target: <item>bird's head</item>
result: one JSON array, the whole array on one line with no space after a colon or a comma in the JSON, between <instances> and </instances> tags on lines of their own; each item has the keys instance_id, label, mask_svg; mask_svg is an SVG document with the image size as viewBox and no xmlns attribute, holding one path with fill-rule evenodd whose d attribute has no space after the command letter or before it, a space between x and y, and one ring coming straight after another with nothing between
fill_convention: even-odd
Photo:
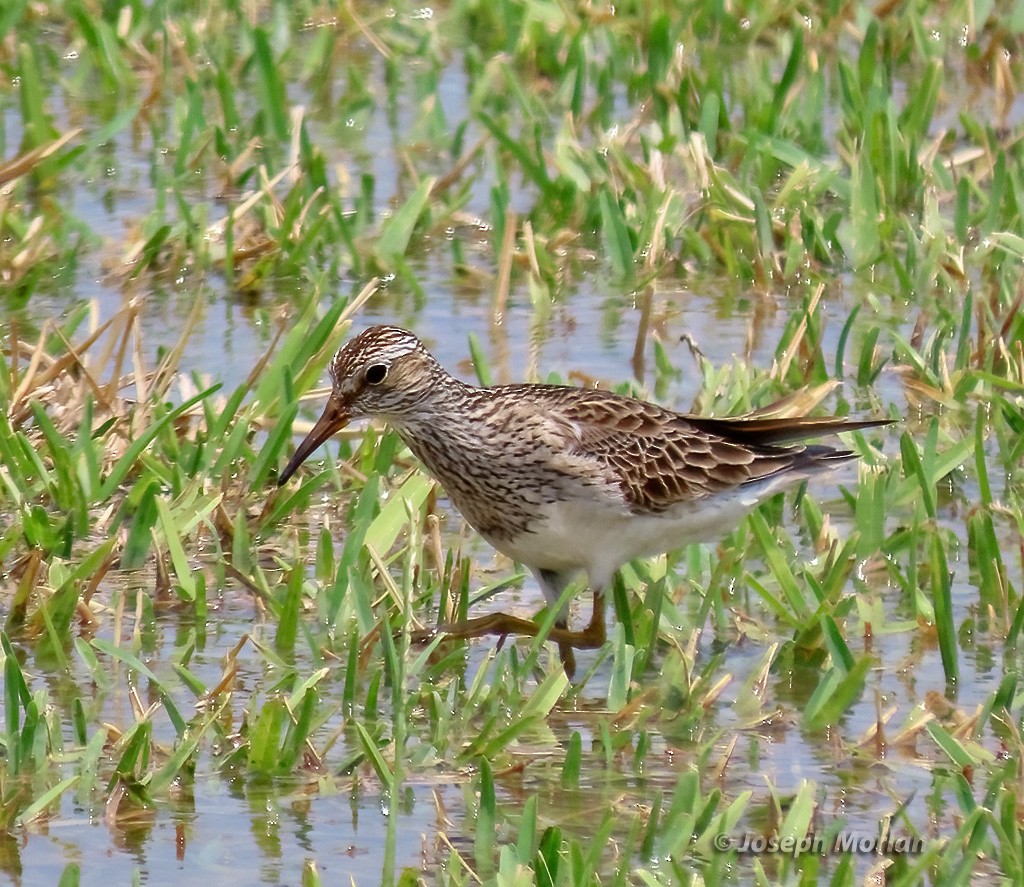
<instances>
[{"instance_id":1,"label":"bird's head","mask_svg":"<svg viewBox=\"0 0 1024 887\"><path fill-rule=\"evenodd\" d=\"M279 479L279 485L284 484L312 452L353 419L363 417L380 417L400 425L447 375L416 336L404 329L388 326L374 326L364 331L343 346L331 361L332 392L322 415L298 447Z\"/></svg>"}]
</instances>

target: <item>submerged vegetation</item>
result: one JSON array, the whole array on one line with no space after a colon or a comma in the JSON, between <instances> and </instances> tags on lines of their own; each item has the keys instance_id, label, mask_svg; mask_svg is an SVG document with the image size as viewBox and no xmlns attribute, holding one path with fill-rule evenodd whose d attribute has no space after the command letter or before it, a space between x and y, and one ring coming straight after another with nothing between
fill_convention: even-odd
<instances>
[{"instance_id":1,"label":"submerged vegetation","mask_svg":"<svg viewBox=\"0 0 1024 887\"><path fill-rule=\"evenodd\" d=\"M114 881L216 876L243 837L264 881L504 883L941 882L1024 878L1020 665L1024 512L1024 255L1023 4L964 2L889 4L449 0L446 4L14 1L0 7L0 618L0 870L13 881L97 881L117 857ZM317 407L329 355L367 313L438 335L482 382L508 373L504 337L515 320L537 350L583 326L633 353L614 367L623 389L672 402L685 364L696 411L740 414L780 400L900 420L893 430L852 437L860 468L766 504L718 545L628 566L614 588L610 641L567 680L550 645L538 642L409 645L409 632L451 614L503 605L524 576L474 543L394 435L381 428L347 430L299 480L278 491L274 480ZM116 853L85 833L59 830L69 822L103 831ZM217 333L246 328L234 351Z\"/></svg>"}]
</instances>

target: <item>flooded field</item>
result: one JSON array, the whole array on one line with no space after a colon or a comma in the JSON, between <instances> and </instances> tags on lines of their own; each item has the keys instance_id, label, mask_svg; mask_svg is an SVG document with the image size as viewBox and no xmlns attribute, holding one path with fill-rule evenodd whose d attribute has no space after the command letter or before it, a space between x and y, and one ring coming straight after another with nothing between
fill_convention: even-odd
<instances>
[{"instance_id":1,"label":"flooded field","mask_svg":"<svg viewBox=\"0 0 1024 887\"><path fill-rule=\"evenodd\" d=\"M350 883L921 883L1020 880L1020 693L1024 419L1021 17L958 2L884 15L869 6L734 11L719 4L579 4L468 0L441 5L15 3L0 15L0 602L3 723L0 727L0 871L11 884ZM328 360L340 344L377 322L411 328L454 375L469 382L557 381L630 393L683 412L738 416L792 395L803 410L894 422L842 440L860 459L766 503L721 540L626 566L610 594L607 644L580 652L570 681L552 643L519 639L411 644L409 635L448 609L536 615L544 601L531 575L477 538L392 431L362 422L341 433L280 490L276 478L325 403ZM591 602L582 592L572 615L582 625Z\"/></svg>"}]
</instances>

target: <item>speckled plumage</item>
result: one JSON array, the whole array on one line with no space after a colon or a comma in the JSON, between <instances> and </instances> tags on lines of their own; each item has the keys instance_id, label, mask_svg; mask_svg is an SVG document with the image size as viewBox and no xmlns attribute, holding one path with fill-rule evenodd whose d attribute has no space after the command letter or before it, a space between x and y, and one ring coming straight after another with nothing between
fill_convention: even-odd
<instances>
[{"instance_id":1,"label":"speckled plumage","mask_svg":"<svg viewBox=\"0 0 1024 887\"><path fill-rule=\"evenodd\" d=\"M635 557L660 553L696 541L709 541L728 531L758 502L785 487L854 457L850 452L823 446L789 445L804 438L884 424L876 421L850 422L837 418L721 419L683 415L646 402L598 390L546 385L470 386L447 373L412 333L395 327L377 326L361 333L341 348L330 365L334 390L323 416L301 445L280 478L283 484L316 447L352 418L371 416L388 422L440 483L464 518L496 548L534 570L549 605L555 605L574 572L584 569L595 592L595 616L586 632L569 632L563 612L552 635L560 644L565 662L568 647L590 631L585 645L604 637L603 612L597 625L602 590L622 564ZM483 617L474 631L447 628L460 635L519 630L522 620Z\"/></svg>"}]
</instances>

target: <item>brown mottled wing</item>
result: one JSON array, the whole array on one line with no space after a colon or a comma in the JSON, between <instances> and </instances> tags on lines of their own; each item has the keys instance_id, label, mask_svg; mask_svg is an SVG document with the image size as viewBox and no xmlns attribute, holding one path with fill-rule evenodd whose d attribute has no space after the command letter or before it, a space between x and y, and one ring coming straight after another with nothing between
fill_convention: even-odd
<instances>
[{"instance_id":1,"label":"brown mottled wing","mask_svg":"<svg viewBox=\"0 0 1024 887\"><path fill-rule=\"evenodd\" d=\"M628 506L635 511L661 511L681 502L700 499L714 493L766 478L791 469L814 469L853 457L851 452L823 446L787 447L778 445L806 438L885 423L875 422L848 422L836 418L720 419L681 415L649 403L603 393L553 387L545 389L541 398L550 408L549 417L562 426L567 448L573 455L597 462L617 476Z\"/></svg>"}]
</instances>

